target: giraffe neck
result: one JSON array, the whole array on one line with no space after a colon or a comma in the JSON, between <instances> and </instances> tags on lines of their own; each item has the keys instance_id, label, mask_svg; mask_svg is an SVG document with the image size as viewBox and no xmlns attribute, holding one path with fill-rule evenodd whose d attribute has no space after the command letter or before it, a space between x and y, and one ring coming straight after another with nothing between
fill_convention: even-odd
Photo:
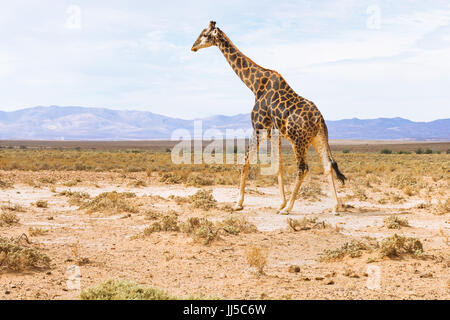
<instances>
[{"instance_id":1,"label":"giraffe neck","mask_svg":"<svg viewBox=\"0 0 450 320\"><path fill-rule=\"evenodd\" d=\"M242 53L221 30L219 32L217 45L230 65L234 71L238 76L255 95L256 95L260 81L259 82L260 78L267 74L268 70L260 66L253 61Z\"/></svg>"}]
</instances>

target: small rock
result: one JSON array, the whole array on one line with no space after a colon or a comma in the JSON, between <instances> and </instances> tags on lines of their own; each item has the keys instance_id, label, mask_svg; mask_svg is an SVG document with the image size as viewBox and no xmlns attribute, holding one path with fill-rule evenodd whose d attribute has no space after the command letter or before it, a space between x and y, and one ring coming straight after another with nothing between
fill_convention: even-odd
<instances>
[{"instance_id":1,"label":"small rock","mask_svg":"<svg viewBox=\"0 0 450 320\"><path fill-rule=\"evenodd\" d=\"M78 266L82 266L90 263L91 261L90 262L89 258L83 257L79 259L78 260L77 262Z\"/></svg>"},{"instance_id":2,"label":"small rock","mask_svg":"<svg viewBox=\"0 0 450 320\"><path fill-rule=\"evenodd\" d=\"M333 285L335 282L334 281L330 279L331 280L328 280L324 283L327 285Z\"/></svg>"},{"instance_id":3,"label":"small rock","mask_svg":"<svg viewBox=\"0 0 450 320\"><path fill-rule=\"evenodd\" d=\"M11 285L11 288L16 288L16 285Z\"/></svg>"},{"instance_id":4,"label":"small rock","mask_svg":"<svg viewBox=\"0 0 450 320\"><path fill-rule=\"evenodd\" d=\"M51 275L52 274L51 271L47 271L46 274L47 275Z\"/></svg>"},{"instance_id":5,"label":"small rock","mask_svg":"<svg viewBox=\"0 0 450 320\"><path fill-rule=\"evenodd\" d=\"M9 290L5 290L5 294L7 295L11 293L10 292Z\"/></svg>"},{"instance_id":6,"label":"small rock","mask_svg":"<svg viewBox=\"0 0 450 320\"><path fill-rule=\"evenodd\" d=\"M316 279L314 280L318 280L319 281L324 279L324 277L319 276L314 278Z\"/></svg>"},{"instance_id":7,"label":"small rock","mask_svg":"<svg viewBox=\"0 0 450 320\"><path fill-rule=\"evenodd\" d=\"M310 278L306 277L302 277L304 278L301 278L301 280L306 281L310 281Z\"/></svg>"},{"instance_id":8,"label":"small rock","mask_svg":"<svg viewBox=\"0 0 450 320\"><path fill-rule=\"evenodd\" d=\"M431 273L423 273L425 274L421 274L420 277L421 278L432 278L433 276L433 274Z\"/></svg>"},{"instance_id":9,"label":"small rock","mask_svg":"<svg viewBox=\"0 0 450 320\"><path fill-rule=\"evenodd\" d=\"M288 269L289 272L292 273L296 273L300 272L300 267L297 265L290 265Z\"/></svg>"}]
</instances>

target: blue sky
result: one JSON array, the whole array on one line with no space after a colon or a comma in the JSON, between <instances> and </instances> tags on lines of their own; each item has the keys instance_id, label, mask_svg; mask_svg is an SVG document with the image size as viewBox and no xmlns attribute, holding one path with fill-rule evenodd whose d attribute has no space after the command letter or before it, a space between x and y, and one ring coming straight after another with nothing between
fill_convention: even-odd
<instances>
[{"instance_id":1,"label":"blue sky","mask_svg":"<svg viewBox=\"0 0 450 320\"><path fill-rule=\"evenodd\" d=\"M82 106L142 110L188 119L219 114L230 115L251 112L254 100L253 95L235 75L217 48L203 49L196 53L189 51L200 31L212 20L228 35L238 48L260 65L280 72L297 93L315 102L327 119L392 117L401 116L418 122L450 117L450 5L449 1L367 1L363 0L323 1L199 1L33 1L19 1L4 3L0 12L0 110L8 111L39 105Z\"/></svg>"}]
</instances>

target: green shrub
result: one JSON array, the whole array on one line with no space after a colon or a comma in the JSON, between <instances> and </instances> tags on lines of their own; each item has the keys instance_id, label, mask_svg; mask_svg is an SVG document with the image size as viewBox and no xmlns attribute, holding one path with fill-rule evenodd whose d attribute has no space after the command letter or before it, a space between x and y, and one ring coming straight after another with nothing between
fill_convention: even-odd
<instances>
[{"instance_id":1,"label":"green shrub","mask_svg":"<svg viewBox=\"0 0 450 320\"><path fill-rule=\"evenodd\" d=\"M80 205L80 209L87 209L87 213L100 212L109 212L113 213L126 212L134 213L138 212L137 207L131 203L130 204L128 199L136 197L135 193L127 192L123 192L119 193L115 191L111 192L104 192L100 194L91 200L88 200Z\"/></svg>"},{"instance_id":2,"label":"green shrub","mask_svg":"<svg viewBox=\"0 0 450 320\"><path fill-rule=\"evenodd\" d=\"M193 208L200 208L206 210L217 207L217 200L215 200L212 194L212 190L206 190L200 189L193 195L189 197L189 199Z\"/></svg>"},{"instance_id":3,"label":"green shrub","mask_svg":"<svg viewBox=\"0 0 450 320\"><path fill-rule=\"evenodd\" d=\"M217 224L226 232L230 234L236 235L242 232L244 233L248 233L257 232L257 229L255 225L250 222L244 217L229 216L229 217L223 220L223 221Z\"/></svg>"},{"instance_id":4,"label":"green shrub","mask_svg":"<svg viewBox=\"0 0 450 320\"><path fill-rule=\"evenodd\" d=\"M409 226L408 220L405 218L404 219L397 217L399 216L392 215L390 216L385 218L383 221L384 226L385 226L389 229L399 229L403 226L407 227L408 226Z\"/></svg>"},{"instance_id":5,"label":"green shrub","mask_svg":"<svg viewBox=\"0 0 450 320\"><path fill-rule=\"evenodd\" d=\"M46 255L37 250L37 249L21 245L20 243L20 238L17 240L11 240L6 238L0 237L0 268L13 271L21 271L25 269L34 268L48 268L50 264L50 258Z\"/></svg>"},{"instance_id":6,"label":"green shrub","mask_svg":"<svg viewBox=\"0 0 450 320\"><path fill-rule=\"evenodd\" d=\"M380 250L380 257L398 257L403 254L410 254L416 257L423 257L423 245L418 239L409 237L399 236L395 233L393 236L383 239L381 243Z\"/></svg>"},{"instance_id":7,"label":"green shrub","mask_svg":"<svg viewBox=\"0 0 450 320\"><path fill-rule=\"evenodd\" d=\"M139 285L134 282L125 280L107 280L82 292L79 297L83 300L174 300L177 298L170 295L166 292L158 288L146 287Z\"/></svg>"},{"instance_id":8,"label":"green shrub","mask_svg":"<svg viewBox=\"0 0 450 320\"><path fill-rule=\"evenodd\" d=\"M20 220L15 213L16 212L9 211L5 211L7 212L2 212L0 215L0 226L3 226L17 224L19 221Z\"/></svg>"}]
</instances>

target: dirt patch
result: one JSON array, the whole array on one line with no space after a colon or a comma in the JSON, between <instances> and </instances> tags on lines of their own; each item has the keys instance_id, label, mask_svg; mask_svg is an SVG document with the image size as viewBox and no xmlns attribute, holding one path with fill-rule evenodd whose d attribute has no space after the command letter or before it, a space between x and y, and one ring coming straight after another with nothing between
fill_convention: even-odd
<instances>
[{"instance_id":1,"label":"dirt patch","mask_svg":"<svg viewBox=\"0 0 450 320\"><path fill-rule=\"evenodd\" d=\"M19 243L22 247L37 251L50 259L47 267L43 260L32 260L39 263L14 270L7 268L0 270L0 299L62 299L131 297L138 292L153 297L211 297L238 299L449 299L449 217L445 210L445 198L449 196L445 178L424 177L413 183L400 179L393 184L400 189L404 183L420 190L413 196L402 193L403 203L395 202L382 193L386 191L402 192L389 186L390 180L372 178L355 182L364 192L368 199L348 198L346 211L337 216L330 212L333 204L325 176L311 176L313 184L296 203L290 217L275 214L280 202L277 185L258 186L258 180L249 181L249 188L255 191L246 195L244 211L238 212L228 211L239 193L235 185L207 185L198 178L188 183L198 186L160 182L159 175L143 173L61 171L55 172L1 171L2 180L16 182L11 186L0 191L0 205L3 213L13 213L19 220L0 226L2 239L17 239L25 233L30 243ZM338 190L341 197L353 194L352 183ZM374 289L367 284L375 276L380 276L380 286ZM419 183L429 183L431 199L427 200L425 190ZM438 204L444 207L441 214L432 213ZM400 224L400 228L387 228L385 222ZM327 250L334 258L321 260ZM69 188L61 182L79 181ZM35 206L39 200L46 201L47 206ZM384 203L377 202L382 196L389 200ZM315 198L314 191L320 190L321 195ZM71 286L78 278L80 286ZM51 180L38 180L51 175ZM131 181L146 181L134 185ZM399 221L407 220L407 227ZM419 208L420 203L429 204Z\"/></svg>"}]
</instances>

